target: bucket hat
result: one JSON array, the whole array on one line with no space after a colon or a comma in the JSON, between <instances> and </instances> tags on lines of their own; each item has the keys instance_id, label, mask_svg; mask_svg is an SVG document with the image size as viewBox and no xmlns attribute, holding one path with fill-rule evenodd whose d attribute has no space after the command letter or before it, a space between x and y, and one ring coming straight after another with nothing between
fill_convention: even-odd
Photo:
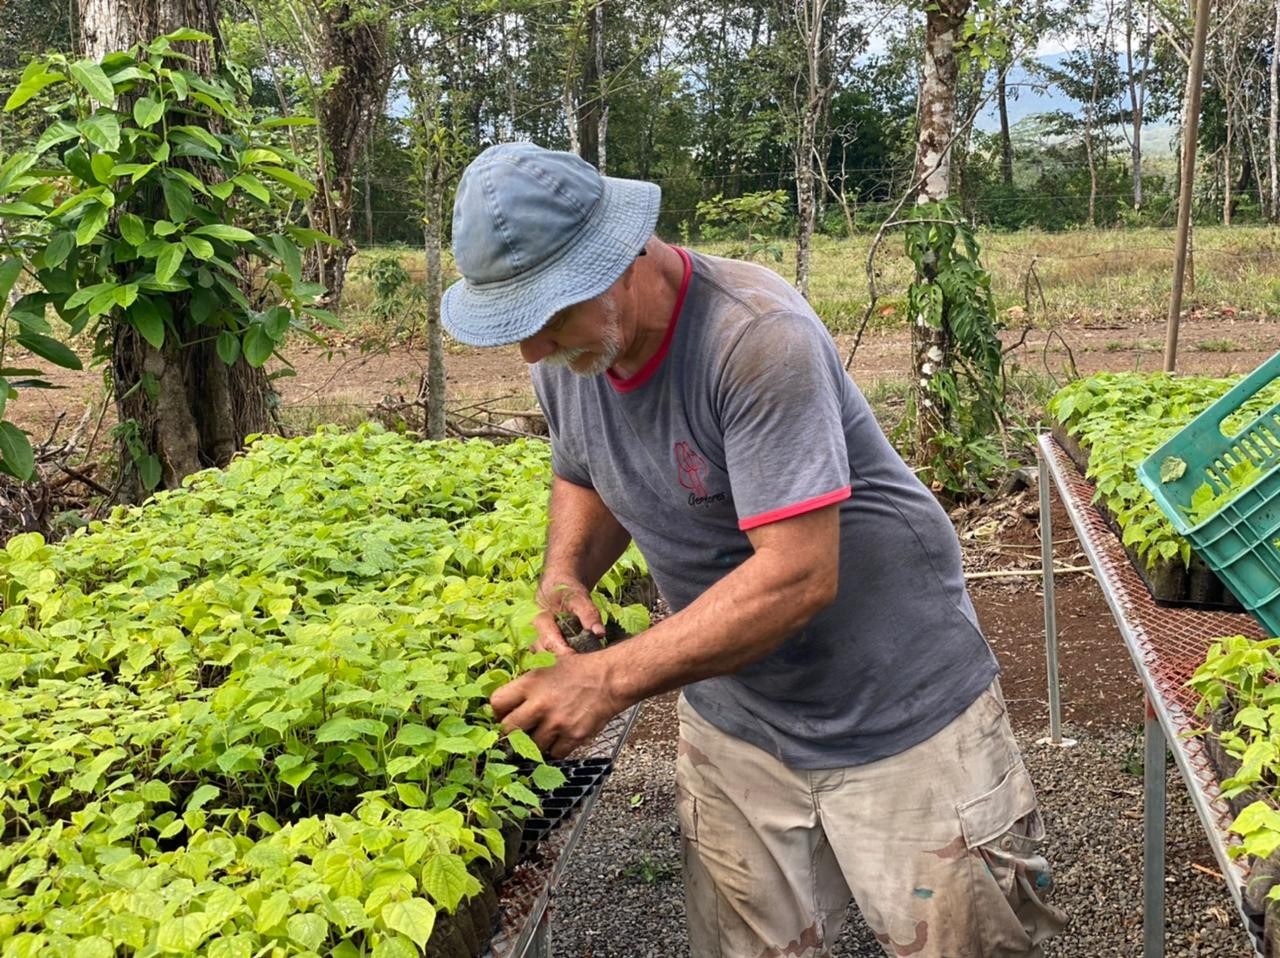
<instances>
[{"instance_id":1,"label":"bucket hat","mask_svg":"<svg viewBox=\"0 0 1280 958\"><path fill-rule=\"evenodd\" d=\"M661 193L656 184L601 175L593 166L574 154L547 150L529 143L508 143L487 148L465 170L458 186L453 213L453 251L461 277L442 297L442 321L446 330L459 341L473 346L495 346L519 342L540 330L559 310L602 294L624 273L654 232Z\"/></svg>"}]
</instances>

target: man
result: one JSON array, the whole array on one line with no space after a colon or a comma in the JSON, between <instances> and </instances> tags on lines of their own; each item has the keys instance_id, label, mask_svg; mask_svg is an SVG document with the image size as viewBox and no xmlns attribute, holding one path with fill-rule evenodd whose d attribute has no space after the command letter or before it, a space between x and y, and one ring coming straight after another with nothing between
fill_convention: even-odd
<instances>
[{"instance_id":1,"label":"man","mask_svg":"<svg viewBox=\"0 0 1280 958\"><path fill-rule=\"evenodd\" d=\"M603 177L577 156L509 143L484 151L462 176L453 215L454 252L462 278L443 297L443 322L455 338L479 347L518 343L551 429L553 471L547 551L540 588L539 646L557 653L556 665L525 674L492 694L492 706L507 728L525 728L548 754L561 756L593 737L611 716L650 695L682 687L676 797L684 839L686 903L694 956L819 956L830 952L852 894L888 955L926 958L1033 955L1062 918L1039 899L1050 882L1033 788L1008 725L994 661L965 590L957 539L943 510L889 446L816 315L790 286L762 267L685 252L654 237L660 191L653 184ZM604 630L590 590L634 538L674 613L647 631L604 651L576 655L559 635L554 613L571 612L597 634Z\"/></svg>"}]
</instances>

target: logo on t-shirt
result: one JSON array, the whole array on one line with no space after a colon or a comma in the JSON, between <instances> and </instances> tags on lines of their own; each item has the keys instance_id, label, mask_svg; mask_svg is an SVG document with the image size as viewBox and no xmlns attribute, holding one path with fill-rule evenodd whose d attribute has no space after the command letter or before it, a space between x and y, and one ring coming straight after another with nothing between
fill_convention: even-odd
<instances>
[{"instance_id":1,"label":"logo on t-shirt","mask_svg":"<svg viewBox=\"0 0 1280 958\"><path fill-rule=\"evenodd\" d=\"M705 503L722 501L726 498L724 492L709 494L704 482L704 476L708 471L707 463L687 442L681 441L674 444L674 454L678 472L679 485L690 492L689 505L701 505Z\"/></svg>"}]
</instances>

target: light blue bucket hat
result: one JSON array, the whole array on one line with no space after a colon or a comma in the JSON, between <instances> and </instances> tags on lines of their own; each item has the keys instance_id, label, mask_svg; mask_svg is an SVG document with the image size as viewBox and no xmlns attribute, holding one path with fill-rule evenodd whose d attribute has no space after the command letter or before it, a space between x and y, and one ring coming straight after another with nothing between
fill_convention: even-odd
<instances>
[{"instance_id":1,"label":"light blue bucket hat","mask_svg":"<svg viewBox=\"0 0 1280 958\"><path fill-rule=\"evenodd\" d=\"M601 295L626 271L655 231L661 192L655 183L604 176L578 156L525 143L506 143L488 148L467 167L459 183L453 211L453 251L461 277L442 297L442 323L451 336L472 346L496 346L518 342L538 332L560 309Z\"/></svg>"}]
</instances>

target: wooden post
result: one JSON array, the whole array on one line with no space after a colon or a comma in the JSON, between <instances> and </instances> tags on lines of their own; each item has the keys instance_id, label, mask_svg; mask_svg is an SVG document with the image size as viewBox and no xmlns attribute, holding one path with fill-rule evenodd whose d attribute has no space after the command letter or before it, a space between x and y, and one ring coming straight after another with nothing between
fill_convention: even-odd
<instances>
[{"instance_id":1,"label":"wooden post","mask_svg":"<svg viewBox=\"0 0 1280 958\"><path fill-rule=\"evenodd\" d=\"M1176 365L1178 331L1186 263L1197 149L1206 38L1211 0L1197 0L1192 56L1188 69L1186 108L1183 136L1181 180L1174 268L1164 358L1164 371L1173 372Z\"/></svg>"}]
</instances>

